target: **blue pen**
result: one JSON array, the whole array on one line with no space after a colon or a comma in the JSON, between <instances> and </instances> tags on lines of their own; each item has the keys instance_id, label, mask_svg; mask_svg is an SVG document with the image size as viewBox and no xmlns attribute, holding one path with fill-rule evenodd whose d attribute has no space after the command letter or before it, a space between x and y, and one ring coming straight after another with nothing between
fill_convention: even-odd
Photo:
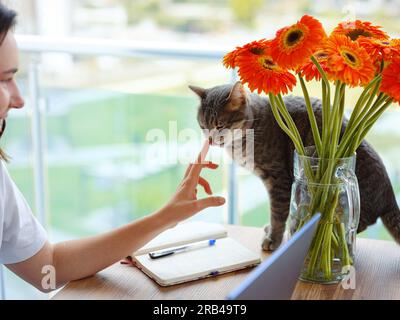
<instances>
[{"instance_id":1,"label":"blue pen","mask_svg":"<svg viewBox=\"0 0 400 320\"><path fill-rule=\"evenodd\" d=\"M149 255L151 259L155 259L171 255L177 253L204 247L213 246L214 246L216 242L215 238L210 240L202 241L194 243L179 247L149 253Z\"/></svg>"}]
</instances>

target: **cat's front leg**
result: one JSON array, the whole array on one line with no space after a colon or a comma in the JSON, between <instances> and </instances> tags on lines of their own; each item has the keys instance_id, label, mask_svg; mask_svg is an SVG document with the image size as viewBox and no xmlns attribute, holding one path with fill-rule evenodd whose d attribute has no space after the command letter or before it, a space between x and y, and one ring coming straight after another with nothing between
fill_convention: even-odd
<instances>
[{"instance_id":1,"label":"cat's front leg","mask_svg":"<svg viewBox=\"0 0 400 320\"><path fill-rule=\"evenodd\" d=\"M262 241L262 249L268 251L274 251L279 247L282 241L285 230L286 222L289 213L291 182L290 178L281 177L280 179L270 179L264 182L269 192L271 208L271 212L270 225L268 225L264 228L265 234Z\"/></svg>"}]
</instances>

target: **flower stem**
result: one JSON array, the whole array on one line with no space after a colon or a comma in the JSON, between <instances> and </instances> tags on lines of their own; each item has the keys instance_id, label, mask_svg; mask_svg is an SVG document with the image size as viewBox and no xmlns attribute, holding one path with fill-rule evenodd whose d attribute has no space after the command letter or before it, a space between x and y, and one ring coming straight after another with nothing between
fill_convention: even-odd
<instances>
[{"instance_id":1,"label":"flower stem","mask_svg":"<svg viewBox=\"0 0 400 320\"><path fill-rule=\"evenodd\" d=\"M298 75L299 79L302 89L305 101L307 111L309 119L314 140L318 155L321 156L321 150L322 148L321 143L322 145L320 134L319 132L317 123L311 103L307 88L303 79L299 73Z\"/></svg>"},{"instance_id":2,"label":"flower stem","mask_svg":"<svg viewBox=\"0 0 400 320\"><path fill-rule=\"evenodd\" d=\"M346 234L345 230L345 226L343 222L341 223L340 224L340 236L342 244L342 252L343 266L349 266L350 264L350 259L349 254L346 237L345 234Z\"/></svg>"},{"instance_id":3,"label":"flower stem","mask_svg":"<svg viewBox=\"0 0 400 320\"><path fill-rule=\"evenodd\" d=\"M329 144L329 132L328 132L330 113L330 84L326 74L316 58L314 56L310 56L312 61L318 70L321 76L322 80L322 91L323 95L322 104L322 111L323 115L322 116L323 120L322 131L322 146L321 150L322 154L319 156L322 158L326 158L327 154L326 153L326 148Z\"/></svg>"},{"instance_id":4,"label":"flower stem","mask_svg":"<svg viewBox=\"0 0 400 320\"><path fill-rule=\"evenodd\" d=\"M302 147L302 141L300 145L300 143L297 138L295 134L289 129L288 125L284 122L282 118L282 114L278 106L279 103L276 101L276 97L272 94L270 92L269 97L270 101L271 109L276 120L283 131L287 134L294 144L296 149L300 155L304 155L304 147Z\"/></svg>"},{"instance_id":5,"label":"flower stem","mask_svg":"<svg viewBox=\"0 0 400 320\"><path fill-rule=\"evenodd\" d=\"M372 115L370 117L362 128L363 129L358 131L361 133L357 135L357 139L355 139L355 143L350 147L348 152L346 153L354 153L355 151L359 146L369 131L384 111L390 106L393 101L393 99L392 98L388 98L384 104Z\"/></svg>"},{"instance_id":6,"label":"flower stem","mask_svg":"<svg viewBox=\"0 0 400 320\"><path fill-rule=\"evenodd\" d=\"M367 99L368 99L368 95L367 94L376 83L378 81L381 79L381 75L377 75L364 89L356 103L356 104L352 112L348 123L345 131L344 135L346 135L348 128L351 127L355 119L359 114Z\"/></svg>"},{"instance_id":7,"label":"flower stem","mask_svg":"<svg viewBox=\"0 0 400 320\"><path fill-rule=\"evenodd\" d=\"M343 136L337 151L336 154L336 158L342 158L346 151L351 144L353 138L354 140L354 135L360 127L370 115L372 111L376 110L382 102L383 94L379 94L370 108L369 106L372 102L371 98L362 112L353 123L350 127L348 124L347 133ZM371 97L375 97L371 93ZM372 91L375 92L375 90Z\"/></svg>"},{"instance_id":8,"label":"flower stem","mask_svg":"<svg viewBox=\"0 0 400 320\"><path fill-rule=\"evenodd\" d=\"M300 145L303 156L305 153L305 151L303 143L299 132L293 120L286 107L282 97L280 93L275 97L277 104L277 106L280 112L283 116L285 120L292 132L298 140L298 144Z\"/></svg>"}]
</instances>

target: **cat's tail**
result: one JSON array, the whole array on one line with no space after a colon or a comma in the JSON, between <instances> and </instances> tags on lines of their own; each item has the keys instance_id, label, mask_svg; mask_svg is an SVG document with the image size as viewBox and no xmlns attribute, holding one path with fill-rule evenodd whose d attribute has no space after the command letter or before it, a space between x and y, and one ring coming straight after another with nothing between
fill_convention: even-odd
<instances>
[{"instance_id":1,"label":"cat's tail","mask_svg":"<svg viewBox=\"0 0 400 320\"><path fill-rule=\"evenodd\" d=\"M396 210L391 211L381 216L381 219L383 223L389 232L398 244L400 244L400 212L398 208L396 208Z\"/></svg>"}]
</instances>

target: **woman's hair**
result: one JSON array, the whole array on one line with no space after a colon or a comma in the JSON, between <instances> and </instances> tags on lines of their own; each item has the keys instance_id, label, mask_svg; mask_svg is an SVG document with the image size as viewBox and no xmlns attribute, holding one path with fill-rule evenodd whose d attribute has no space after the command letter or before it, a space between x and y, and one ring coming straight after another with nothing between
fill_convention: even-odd
<instances>
[{"instance_id":1,"label":"woman's hair","mask_svg":"<svg viewBox=\"0 0 400 320\"><path fill-rule=\"evenodd\" d=\"M1 44L5 37L8 31L14 27L16 23L16 19L17 13L13 10L9 9L0 2L0 44Z\"/></svg>"},{"instance_id":2,"label":"woman's hair","mask_svg":"<svg viewBox=\"0 0 400 320\"><path fill-rule=\"evenodd\" d=\"M16 19L17 13L13 10L9 9L6 7L0 2L0 46L6 36L8 31L14 27L16 23ZM0 124L0 139L4 131L4 130L6 126L6 122L4 119ZM0 148L0 159L6 160L7 162L8 158L4 151Z\"/></svg>"}]
</instances>

